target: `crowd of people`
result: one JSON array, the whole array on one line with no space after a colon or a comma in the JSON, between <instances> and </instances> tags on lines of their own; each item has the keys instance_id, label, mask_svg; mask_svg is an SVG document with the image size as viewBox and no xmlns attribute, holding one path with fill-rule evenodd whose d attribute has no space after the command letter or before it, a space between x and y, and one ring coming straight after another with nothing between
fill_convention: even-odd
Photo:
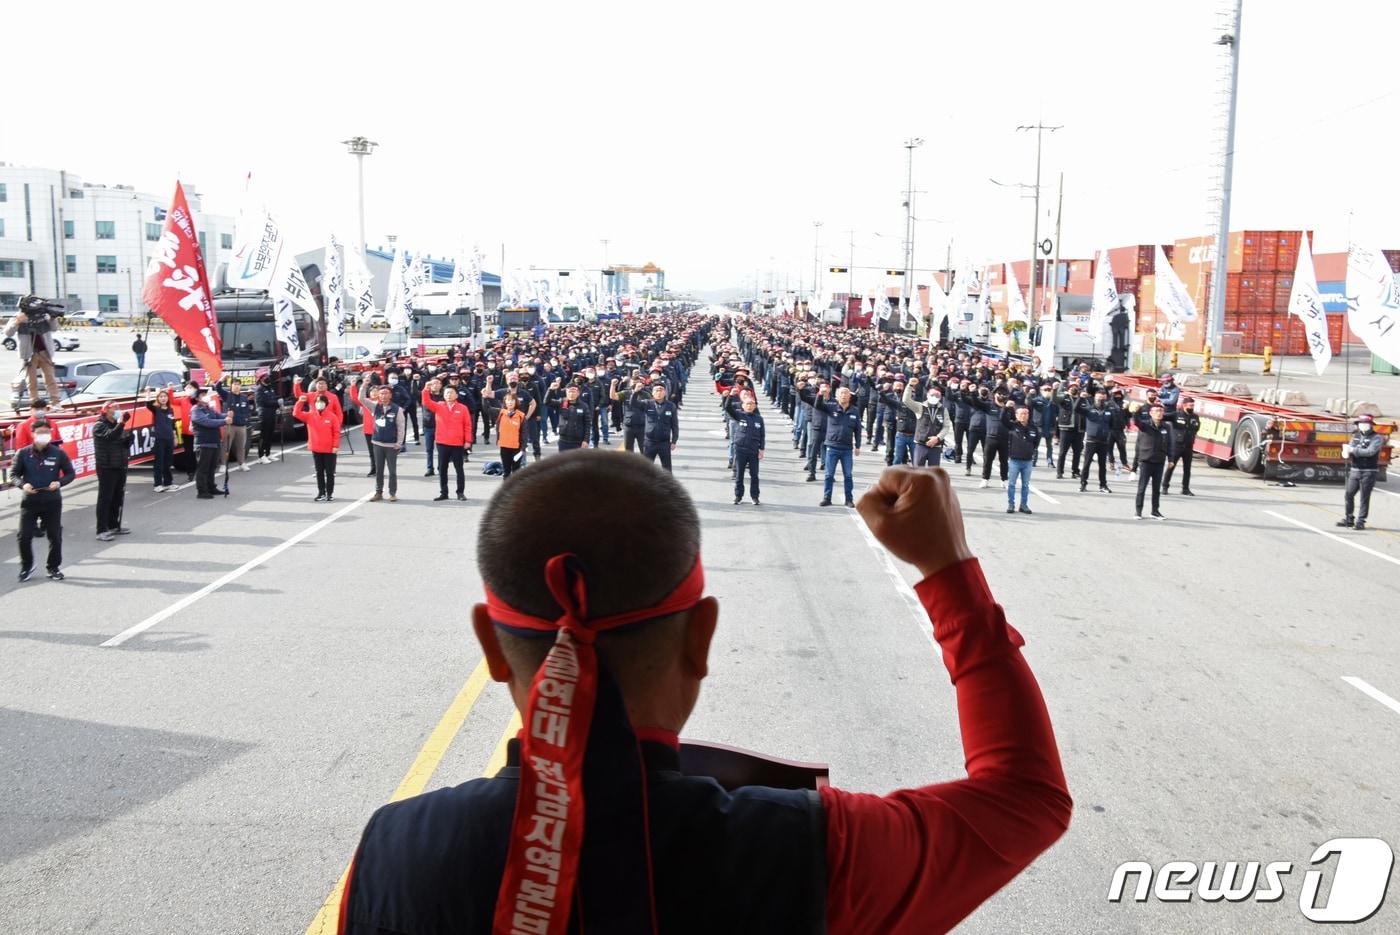
<instances>
[{"instance_id":1,"label":"crowd of people","mask_svg":"<svg viewBox=\"0 0 1400 935\"><path fill-rule=\"evenodd\" d=\"M787 319L749 318L712 338L712 365L732 436L743 400L762 394L791 421L791 445L800 454L808 482L823 482L820 505L830 507L839 468L846 507L854 505L854 465L863 452L882 456L885 465L939 466L980 478L981 488L998 482L1007 494L1007 512L1029 514L1030 479L1042 456L1060 479L1068 472L1083 493L1094 480L1100 493L1112 493L1107 474L1136 476L1135 515L1141 520L1150 488L1150 516L1162 520L1161 495L1170 493L1175 470L1181 469L1179 494L1194 497L1190 487L1194 442L1201 425L1191 397L1183 394L1169 375L1142 400L1131 400L1111 374L1094 374L1086 362L1067 372L988 355L971 345L929 346L911 337L836 329ZM1127 447L1129 425L1137 429L1131 461ZM736 503L743 489L736 479ZM731 470L737 453L731 443Z\"/></svg>"},{"instance_id":2,"label":"crowd of people","mask_svg":"<svg viewBox=\"0 0 1400 935\"><path fill-rule=\"evenodd\" d=\"M359 423L374 483L373 501L398 501L398 456L416 444L424 450L424 477L437 477L437 501L466 500L465 465L495 436L494 451L482 459L483 472L509 479L552 444L559 451L620 444L671 471L689 375L705 354L723 417L736 503L760 503L760 467L772 438L761 403L790 419L789 439L809 483L821 483L820 507L832 506L839 474L844 506L854 506L857 464L872 457L886 464L945 468L1005 488L1007 513L1030 514L1032 476L1042 469L1111 495L1110 476L1135 478L1134 516L1162 519L1161 500L1179 474L1179 495L1190 496L1195 439L1201 425L1192 400L1168 376L1143 399L1132 399L1111 374L1095 374L1086 362L1064 373L992 355L968 344L929 345L910 336L849 330L785 319L665 314L556 329L427 357L398 358L351 370L332 357L306 381L279 388L272 374L262 374L250 390L233 380L150 389L137 405L150 410L154 491L172 492L178 453L200 500L229 493L217 474L275 460L285 408L304 428L315 469L316 501L335 501L338 456ZM123 520L133 410L109 403L93 426L92 443L98 486L95 535L103 541L131 533ZM1344 525L1363 530L1378 466L1368 418L1346 453L1352 462ZM28 465L50 462L30 523L21 523L26 555L33 536L62 528L48 519L64 475L59 444L49 441L49 454ZM36 427L47 426L51 440L58 417L41 396L16 431L12 447L40 446Z\"/></svg>"}]
</instances>

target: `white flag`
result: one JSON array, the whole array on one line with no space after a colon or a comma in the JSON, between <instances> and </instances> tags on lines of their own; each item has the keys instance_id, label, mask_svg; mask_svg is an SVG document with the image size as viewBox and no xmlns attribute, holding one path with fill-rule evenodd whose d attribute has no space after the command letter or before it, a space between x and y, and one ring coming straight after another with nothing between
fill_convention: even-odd
<instances>
[{"instance_id":1,"label":"white flag","mask_svg":"<svg viewBox=\"0 0 1400 935\"><path fill-rule=\"evenodd\" d=\"M275 329L279 340L285 345L289 355L295 355L299 353L301 348L296 326L294 309L292 303L285 298L278 296L273 299Z\"/></svg>"},{"instance_id":2,"label":"white flag","mask_svg":"<svg viewBox=\"0 0 1400 935\"><path fill-rule=\"evenodd\" d=\"M471 277L465 250L458 253L454 260L453 271L450 286L451 305L453 310L470 306L470 301L474 294L470 284Z\"/></svg>"},{"instance_id":3,"label":"white flag","mask_svg":"<svg viewBox=\"0 0 1400 935\"><path fill-rule=\"evenodd\" d=\"M264 290L274 297L286 298L305 309L314 317L319 316L320 311L293 253L287 246L284 233L275 218L265 209L253 212L241 212L235 226L234 248L227 274L227 283L231 288L252 291Z\"/></svg>"},{"instance_id":4,"label":"white flag","mask_svg":"<svg viewBox=\"0 0 1400 935\"><path fill-rule=\"evenodd\" d=\"M327 320L338 338L343 339L346 332L344 287L340 246L334 235L331 235L325 254L325 272L323 279L322 299L326 310Z\"/></svg>"},{"instance_id":5,"label":"white flag","mask_svg":"<svg viewBox=\"0 0 1400 935\"><path fill-rule=\"evenodd\" d=\"M953 283L951 271L949 275L949 289L946 293L935 280L929 291L931 311L930 320L930 334L931 340L937 340L937 336L941 333L942 322L951 316L954 306L952 293Z\"/></svg>"},{"instance_id":6,"label":"white flag","mask_svg":"<svg viewBox=\"0 0 1400 935\"><path fill-rule=\"evenodd\" d=\"M886 321L891 317L892 309L887 295L885 296L878 296L873 299L878 316L881 321Z\"/></svg>"},{"instance_id":7,"label":"white flag","mask_svg":"<svg viewBox=\"0 0 1400 935\"><path fill-rule=\"evenodd\" d=\"M915 330L924 321L925 311L923 307L919 289L917 285L911 290L907 319L903 324L906 330Z\"/></svg>"},{"instance_id":8,"label":"white flag","mask_svg":"<svg viewBox=\"0 0 1400 935\"><path fill-rule=\"evenodd\" d=\"M1349 251L1346 286L1347 310L1347 326L1362 339L1371 352L1394 366L1400 366L1400 278L1393 272L1385 255L1381 252L1353 245Z\"/></svg>"},{"instance_id":9,"label":"white flag","mask_svg":"<svg viewBox=\"0 0 1400 935\"><path fill-rule=\"evenodd\" d=\"M373 279L363 254L357 245L345 251L345 278L350 293L355 299L355 313L360 319L374 310Z\"/></svg>"},{"instance_id":10,"label":"white flag","mask_svg":"<svg viewBox=\"0 0 1400 935\"><path fill-rule=\"evenodd\" d=\"M1321 375L1333 356L1328 335L1326 315L1317 284L1314 265L1307 236L1302 237L1289 303L1289 313L1300 318L1306 330L1309 348L1314 360L1317 374Z\"/></svg>"},{"instance_id":11,"label":"white flag","mask_svg":"<svg viewBox=\"0 0 1400 935\"><path fill-rule=\"evenodd\" d=\"M984 270L980 280L980 293L978 303L978 332L985 328L990 329L992 319L990 278L988 272Z\"/></svg>"},{"instance_id":12,"label":"white flag","mask_svg":"<svg viewBox=\"0 0 1400 935\"><path fill-rule=\"evenodd\" d=\"M1156 248L1155 265L1155 305L1174 323L1182 324L1197 320L1198 313L1191 295L1166 258L1159 244Z\"/></svg>"},{"instance_id":13,"label":"white flag","mask_svg":"<svg viewBox=\"0 0 1400 935\"><path fill-rule=\"evenodd\" d=\"M1030 323L1026 302L1021 293L1019 284L1015 275L1013 263L1007 261L1005 265L1007 281L1008 320Z\"/></svg>"},{"instance_id":14,"label":"white flag","mask_svg":"<svg viewBox=\"0 0 1400 935\"><path fill-rule=\"evenodd\" d=\"M1107 250L1099 251L1088 329L1090 338L1096 345L1102 341L1109 317L1116 312L1119 298Z\"/></svg>"},{"instance_id":15,"label":"white flag","mask_svg":"<svg viewBox=\"0 0 1400 935\"><path fill-rule=\"evenodd\" d=\"M409 281L409 261L406 249L396 248L392 261L386 296L385 315L391 330L405 330L410 326Z\"/></svg>"}]
</instances>

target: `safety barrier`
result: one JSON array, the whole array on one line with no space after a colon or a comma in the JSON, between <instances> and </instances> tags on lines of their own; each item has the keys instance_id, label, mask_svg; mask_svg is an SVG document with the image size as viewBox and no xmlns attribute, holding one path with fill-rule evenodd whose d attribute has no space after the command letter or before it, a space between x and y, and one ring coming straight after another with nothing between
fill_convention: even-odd
<instances>
[{"instance_id":1,"label":"safety barrier","mask_svg":"<svg viewBox=\"0 0 1400 935\"><path fill-rule=\"evenodd\" d=\"M1363 414L1368 414L1378 418L1381 414L1380 406L1372 402L1338 398L1327 398L1324 407L1326 412L1353 418Z\"/></svg>"},{"instance_id":2,"label":"safety barrier","mask_svg":"<svg viewBox=\"0 0 1400 935\"><path fill-rule=\"evenodd\" d=\"M1207 384L1207 390L1213 393L1238 397L1252 397L1252 391L1248 385L1227 380L1210 380Z\"/></svg>"},{"instance_id":3,"label":"safety barrier","mask_svg":"<svg viewBox=\"0 0 1400 935\"><path fill-rule=\"evenodd\" d=\"M1299 391L1279 388L1269 388L1261 391L1258 396L1259 401L1268 404L1283 406L1309 406L1307 395Z\"/></svg>"}]
</instances>

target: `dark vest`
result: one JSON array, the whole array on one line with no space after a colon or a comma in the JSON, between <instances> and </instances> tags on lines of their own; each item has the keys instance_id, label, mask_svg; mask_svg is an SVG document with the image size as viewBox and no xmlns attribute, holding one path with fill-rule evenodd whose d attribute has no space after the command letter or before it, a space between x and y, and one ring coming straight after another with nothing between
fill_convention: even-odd
<instances>
[{"instance_id":1,"label":"dark vest","mask_svg":"<svg viewBox=\"0 0 1400 935\"><path fill-rule=\"evenodd\" d=\"M387 408L380 404L376 403L373 410L375 416L373 430L373 441L396 445L398 441L398 421L402 416L402 410L398 404L391 402Z\"/></svg>"},{"instance_id":2,"label":"dark vest","mask_svg":"<svg viewBox=\"0 0 1400 935\"><path fill-rule=\"evenodd\" d=\"M825 931L825 817L817 792L752 786L728 792L711 778L681 775L676 752L662 743L641 743L648 769L648 810L658 929L667 935L729 933L819 933ZM344 931L349 935L379 935L381 929L404 935L438 933L489 934L507 852L518 779L519 741L511 740L506 767L497 777L472 781L381 807L367 825L354 868ZM585 833L584 860L591 846Z\"/></svg>"}]
</instances>

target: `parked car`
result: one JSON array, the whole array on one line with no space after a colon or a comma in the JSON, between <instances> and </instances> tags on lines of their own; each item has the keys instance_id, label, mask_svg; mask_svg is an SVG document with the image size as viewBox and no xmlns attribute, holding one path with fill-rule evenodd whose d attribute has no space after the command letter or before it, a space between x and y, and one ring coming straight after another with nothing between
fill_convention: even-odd
<instances>
[{"instance_id":1,"label":"parked car","mask_svg":"<svg viewBox=\"0 0 1400 935\"><path fill-rule=\"evenodd\" d=\"M77 358L54 363L55 377L66 401L71 396L82 392L97 378L102 374L119 369L119 365L109 359L99 358ZM11 403L16 409L28 402L28 389L26 371L22 367L11 382ZM41 373L39 379L41 393L45 384Z\"/></svg>"},{"instance_id":2,"label":"parked car","mask_svg":"<svg viewBox=\"0 0 1400 935\"><path fill-rule=\"evenodd\" d=\"M161 389L172 383L178 387L182 382L182 375L174 370L157 369L151 370L118 369L108 371L92 381L83 392L73 395L70 401L75 404L98 402L106 398L135 396L149 388Z\"/></svg>"},{"instance_id":3,"label":"parked car","mask_svg":"<svg viewBox=\"0 0 1400 935\"><path fill-rule=\"evenodd\" d=\"M327 352L329 357L336 357L345 362L351 363L367 359L374 356L370 348L362 345L342 345L329 347Z\"/></svg>"}]
</instances>

